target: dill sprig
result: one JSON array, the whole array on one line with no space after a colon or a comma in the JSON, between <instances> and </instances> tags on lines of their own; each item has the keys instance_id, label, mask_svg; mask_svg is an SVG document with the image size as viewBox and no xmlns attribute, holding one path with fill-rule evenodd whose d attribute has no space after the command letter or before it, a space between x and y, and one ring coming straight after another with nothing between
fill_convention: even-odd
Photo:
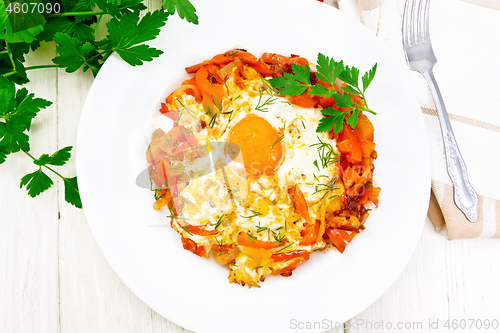
<instances>
[{"instance_id":1,"label":"dill sprig","mask_svg":"<svg viewBox=\"0 0 500 333\"><path fill-rule=\"evenodd\" d=\"M208 125L211 128L213 128L216 122L216 120L218 115L217 111L212 117L209 122Z\"/></svg>"},{"instance_id":2,"label":"dill sprig","mask_svg":"<svg viewBox=\"0 0 500 333\"><path fill-rule=\"evenodd\" d=\"M254 240L258 238L255 236L250 235L248 231L246 234L248 236L249 242L250 244L254 243Z\"/></svg>"},{"instance_id":3,"label":"dill sprig","mask_svg":"<svg viewBox=\"0 0 500 333\"><path fill-rule=\"evenodd\" d=\"M260 221L258 226L256 226L257 230L257 233L263 232L269 229L267 228L269 227L264 227L260 225Z\"/></svg>"},{"instance_id":4,"label":"dill sprig","mask_svg":"<svg viewBox=\"0 0 500 333\"><path fill-rule=\"evenodd\" d=\"M225 213L223 213L222 216L220 216L214 228L215 229L217 229L223 221L223 219L225 215Z\"/></svg>"},{"instance_id":5,"label":"dill sprig","mask_svg":"<svg viewBox=\"0 0 500 333\"><path fill-rule=\"evenodd\" d=\"M276 251L276 253L277 253L281 252L294 244L294 242L291 243L284 247Z\"/></svg>"},{"instance_id":6,"label":"dill sprig","mask_svg":"<svg viewBox=\"0 0 500 333\"><path fill-rule=\"evenodd\" d=\"M324 142L323 142L319 136L317 136L319 142L314 144L310 145L310 147L317 146L318 151L322 167L324 168L328 167L328 165L335 163L339 161L339 154L335 153L332 144Z\"/></svg>"},{"instance_id":7,"label":"dill sprig","mask_svg":"<svg viewBox=\"0 0 500 333\"><path fill-rule=\"evenodd\" d=\"M259 89L259 98L256 108L255 106L255 110L262 112L268 112L268 106L272 105L278 99L271 95L270 97L265 100L263 100L263 90L261 89Z\"/></svg>"},{"instance_id":8,"label":"dill sprig","mask_svg":"<svg viewBox=\"0 0 500 333\"><path fill-rule=\"evenodd\" d=\"M278 242L278 246L280 246L284 244L285 240L284 241L285 236L281 231L275 232L276 231L272 231L273 236L276 241Z\"/></svg>"},{"instance_id":9,"label":"dill sprig","mask_svg":"<svg viewBox=\"0 0 500 333\"><path fill-rule=\"evenodd\" d=\"M183 110L186 110L189 115L195 119L197 119L195 115L194 111L188 108L181 102L179 98L176 98L177 102L181 105L183 109L180 110L178 118L175 123L178 124L182 116L183 112Z\"/></svg>"},{"instance_id":10,"label":"dill sprig","mask_svg":"<svg viewBox=\"0 0 500 333\"><path fill-rule=\"evenodd\" d=\"M223 246L224 244L221 238L220 242L216 236L215 239L217 243L220 247L220 251L218 255L219 256L223 256L221 255L227 254L227 252L223 252Z\"/></svg>"},{"instance_id":11,"label":"dill sprig","mask_svg":"<svg viewBox=\"0 0 500 333\"><path fill-rule=\"evenodd\" d=\"M239 215L243 218L252 218L257 216L261 216L263 215L259 212L253 210L249 210L253 213L255 214L248 216Z\"/></svg>"},{"instance_id":12,"label":"dill sprig","mask_svg":"<svg viewBox=\"0 0 500 333\"><path fill-rule=\"evenodd\" d=\"M271 148L272 150L274 147L274 146L284 139L285 136L283 135L279 137L273 144Z\"/></svg>"},{"instance_id":13,"label":"dill sprig","mask_svg":"<svg viewBox=\"0 0 500 333\"><path fill-rule=\"evenodd\" d=\"M328 194L329 193L334 191L338 189L339 188L335 186L338 180L336 177L331 180L325 183L315 184L311 183L307 183L307 185L315 185L315 191L313 194L324 192L324 193L320 200L323 200ZM337 195L333 195L329 197L328 196L328 200L334 198L339 196Z\"/></svg>"}]
</instances>

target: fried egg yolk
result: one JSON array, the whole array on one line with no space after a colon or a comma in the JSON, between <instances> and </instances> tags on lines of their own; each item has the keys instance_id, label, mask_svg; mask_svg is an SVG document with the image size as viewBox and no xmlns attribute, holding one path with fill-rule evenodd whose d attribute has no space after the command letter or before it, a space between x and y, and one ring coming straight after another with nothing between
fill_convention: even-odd
<instances>
[{"instance_id":1,"label":"fried egg yolk","mask_svg":"<svg viewBox=\"0 0 500 333\"><path fill-rule=\"evenodd\" d=\"M253 115L248 115L237 123L232 129L227 140L230 151L241 150L245 168L248 175L255 177L259 177L263 174L267 175L272 174L282 161L283 149L279 134L276 130L268 121L261 117Z\"/></svg>"}]
</instances>

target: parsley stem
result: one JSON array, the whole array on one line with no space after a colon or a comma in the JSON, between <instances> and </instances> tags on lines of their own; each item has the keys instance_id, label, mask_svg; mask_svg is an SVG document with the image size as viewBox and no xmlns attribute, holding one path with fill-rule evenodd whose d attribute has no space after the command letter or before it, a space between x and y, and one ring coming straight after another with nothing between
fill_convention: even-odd
<instances>
[{"instance_id":1,"label":"parsley stem","mask_svg":"<svg viewBox=\"0 0 500 333\"><path fill-rule=\"evenodd\" d=\"M26 67L25 70L39 69L46 68L57 68L58 66L59 65L52 64L49 64L45 65L39 65Z\"/></svg>"},{"instance_id":2,"label":"parsley stem","mask_svg":"<svg viewBox=\"0 0 500 333\"><path fill-rule=\"evenodd\" d=\"M63 176L53 169L44 164L45 165L41 165L40 167L42 166L53 172L55 174L64 180L68 179L67 178ZM22 151L35 161L37 160L36 158L29 153L25 151Z\"/></svg>"},{"instance_id":3,"label":"parsley stem","mask_svg":"<svg viewBox=\"0 0 500 333\"><path fill-rule=\"evenodd\" d=\"M25 68L25 70L39 69L48 68L56 68L59 66L55 65L38 65L36 66L30 66ZM6 77L17 74L17 72L18 71L14 70L4 74L1 74Z\"/></svg>"},{"instance_id":4,"label":"parsley stem","mask_svg":"<svg viewBox=\"0 0 500 333\"><path fill-rule=\"evenodd\" d=\"M14 69L15 71L15 62L13 58L13 55L11 50L10 45L6 40L5 43L6 51L8 52L9 58Z\"/></svg>"}]
</instances>

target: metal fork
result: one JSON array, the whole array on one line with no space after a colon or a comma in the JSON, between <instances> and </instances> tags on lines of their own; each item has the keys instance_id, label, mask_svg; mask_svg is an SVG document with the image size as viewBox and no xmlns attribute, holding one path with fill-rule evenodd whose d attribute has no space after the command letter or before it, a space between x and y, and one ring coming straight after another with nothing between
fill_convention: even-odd
<instances>
[{"instance_id":1,"label":"metal fork","mask_svg":"<svg viewBox=\"0 0 500 333\"><path fill-rule=\"evenodd\" d=\"M477 212L478 198L475 191L469 182L466 165L458 147L446 109L439 89L433 74L433 67L437 60L434 54L429 36L429 4L430 0L407 0L405 6L403 20L403 43L407 61L410 68L422 74L426 80L433 96L438 113L438 116L445 149L445 153L448 173L454 187L454 199L457 206L465 215L469 221L474 222L477 220Z\"/></svg>"}]
</instances>

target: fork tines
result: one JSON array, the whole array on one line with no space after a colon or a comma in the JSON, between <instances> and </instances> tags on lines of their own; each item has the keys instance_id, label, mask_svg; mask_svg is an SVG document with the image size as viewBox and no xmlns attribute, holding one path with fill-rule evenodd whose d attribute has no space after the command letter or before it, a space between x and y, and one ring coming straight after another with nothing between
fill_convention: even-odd
<instances>
[{"instance_id":1,"label":"fork tines","mask_svg":"<svg viewBox=\"0 0 500 333\"><path fill-rule=\"evenodd\" d=\"M429 17L429 0L407 0L404 8L403 25L403 29L404 43L406 47L411 47L427 41L429 37L429 31L428 27Z\"/></svg>"}]
</instances>

